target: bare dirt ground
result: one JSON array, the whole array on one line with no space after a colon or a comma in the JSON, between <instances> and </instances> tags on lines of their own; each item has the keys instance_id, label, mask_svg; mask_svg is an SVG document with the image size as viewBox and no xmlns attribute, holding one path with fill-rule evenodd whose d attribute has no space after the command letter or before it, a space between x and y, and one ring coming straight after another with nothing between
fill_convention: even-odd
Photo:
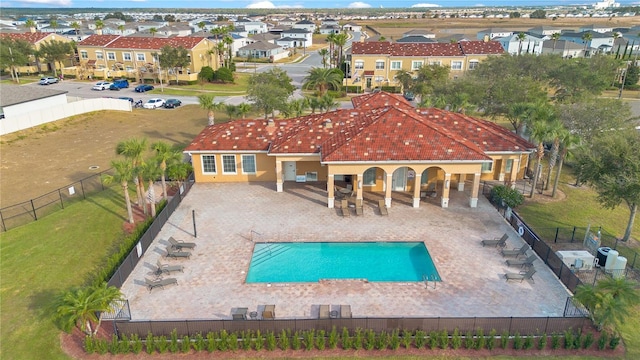
<instances>
[{"instance_id":1,"label":"bare dirt ground","mask_svg":"<svg viewBox=\"0 0 640 360\"><path fill-rule=\"evenodd\" d=\"M160 109L154 110L136 109L132 112L97 112L71 118L0 137L0 208L28 200L110 168L110 162L116 158L115 147L118 142L130 138L147 138L149 142L162 141L185 146L207 125L206 111L194 105L188 105L175 109ZM227 116L221 115L220 120L225 121ZM97 169L88 169L98 165Z\"/></svg>"}]
</instances>

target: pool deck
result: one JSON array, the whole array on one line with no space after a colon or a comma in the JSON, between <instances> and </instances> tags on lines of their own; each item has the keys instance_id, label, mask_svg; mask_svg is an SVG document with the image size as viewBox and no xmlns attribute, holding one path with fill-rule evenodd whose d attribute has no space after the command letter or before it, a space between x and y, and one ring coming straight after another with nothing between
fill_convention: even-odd
<instances>
[{"instance_id":1,"label":"pool deck","mask_svg":"<svg viewBox=\"0 0 640 360\"><path fill-rule=\"evenodd\" d=\"M378 194L365 194L364 216L356 216L353 210L350 217L340 217L337 209L329 209L326 205L326 192L316 184L285 184L284 193L276 193L274 184L228 184L196 184L169 220L122 287L122 292L129 301L133 320L201 319L231 319L231 309L247 307L249 312L262 310L263 305L274 304L276 318L317 318L319 305L351 304L353 317L533 317L562 316L568 291L539 258L535 263L537 271L532 281L505 281L504 272L518 272L521 268L508 266L496 247L481 247L480 240L509 234L507 248L521 247L524 242L482 195L476 208L469 208L469 192L451 191L449 208L442 210L437 199L422 200L419 208L413 208L407 195L396 193L388 216L378 215L377 202ZM315 283L244 284L255 242L272 242L313 241L353 242L362 241L424 241L443 281L428 287L423 282L373 283L362 281L323 281ZM179 284L150 292L144 285L144 277L152 278L152 270L159 258L164 263L184 265L184 272L173 273ZM197 244L190 259L171 260L163 257L169 236ZM196 213L197 239L193 235L192 209Z\"/></svg>"}]
</instances>

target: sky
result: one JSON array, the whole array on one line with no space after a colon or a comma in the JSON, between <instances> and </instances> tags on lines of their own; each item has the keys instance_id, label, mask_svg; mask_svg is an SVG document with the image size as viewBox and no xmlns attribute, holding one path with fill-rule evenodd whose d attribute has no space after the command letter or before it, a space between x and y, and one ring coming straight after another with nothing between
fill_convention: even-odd
<instances>
[{"instance_id":1,"label":"sky","mask_svg":"<svg viewBox=\"0 0 640 360\"><path fill-rule=\"evenodd\" d=\"M426 8L449 7L491 7L524 5L530 6L589 4L603 0L457 0L431 0L427 1L417 0L328 0L324 1L312 0L219 0L215 1L207 0L191 0L186 3L174 0L130 0L126 1L110 0L0 0L0 7L53 8L62 7L85 8L181 8L304 8L398 8L419 7ZM622 4L640 4L639 0L617 0Z\"/></svg>"}]
</instances>

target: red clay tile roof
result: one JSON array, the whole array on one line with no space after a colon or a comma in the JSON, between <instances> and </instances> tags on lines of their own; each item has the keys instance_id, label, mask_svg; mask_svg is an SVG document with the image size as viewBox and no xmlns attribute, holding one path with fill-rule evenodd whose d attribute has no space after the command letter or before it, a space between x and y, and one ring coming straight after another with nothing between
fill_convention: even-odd
<instances>
[{"instance_id":1,"label":"red clay tile roof","mask_svg":"<svg viewBox=\"0 0 640 360\"><path fill-rule=\"evenodd\" d=\"M356 42L352 44L351 51L352 55L355 54L390 54L390 49L393 45L393 43L387 42L366 42L364 43L360 42Z\"/></svg>"},{"instance_id":2,"label":"red clay tile roof","mask_svg":"<svg viewBox=\"0 0 640 360\"><path fill-rule=\"evenodd\" d=\"M182 47L186 49L191 49L207 38L201 37L176 37L168 38L146 37L120 37L106 46L107 48L118 49L141 49L158 50L167 45L174 47Z\"/></svg>"},{"instance_id":3,"label":"red clay tile roof","mask_svg":"<svg viewBox=\"0 0 640 360\"><path fill-rule=\"evenodd\" d=\"M372 93L366 94L352 98L352 104L354 108L359 108L363 109L372 108L370 109L390 106L408 108L412 109L414 107L402 96L397 94L393 94L384 92L380 92L376 93Z\"/></svg>"},{"instance_id":4,"label":"red clay tile roof","mask_svg":"<svg viewBox=\"0 0 640 360\"><path fill-rule=\"evenodd\" d=\"M481 41L467 41L452 44L450 43L401 43L377 42L353 43L351 51L352 55L373 55L377 54L393 56L456 56L488 54L503 54L504 50L499 42L491 41L487 42Z\"/></svg>"},{"instance_id":5,"label":"red clay tile roof","mask_svg":"<svg viewBox=\"0 0 640 360\"><path fill-rule=\"evenodd\" d=\"M94 34L79 42L78 45L81 46L91 46L104 47L121 36L119 35L96 35Z\"/></svg>"},{"instance_id":6,"label":"red clay tile roof","mask_svg":"<svg viewBox=\"0 0 640 360\"><path fill-rule=\"evenodd\" d=\"M34 44L42 40L51 33L36 32L36 33L27 32L25 33L4 33L0 34L0 38L6 38L16 40L23 40L28 42Z\"/></svg>"},{"instance_id":7,"label":"red clay tile roof","mask_svg":"<svg viewBox=\"0 0 640 360\"><path fill-rule=\"evenodd\" d=\"M462 50L464 54L469 55L497 54L504 54L505 50L499 42L493 41L487 41L489 42L481 41L464 41L459 43Z\"/></svg>"},{"instance_id":8,"label":"red clay tile roof","mask_svg":"<svg viewBox=\"0 0 640 360\"><path fill-rule=\"evenodd\" d=\"M185 151L231 151L235 150L262 151L267 151L271 143L278 133L283 133L289 125L289 121L277 120L273 126L269 126L267 121L257 119L255 120L237 120L211 126L206 128L186 147Z\"/></svg>"}]
</instances>

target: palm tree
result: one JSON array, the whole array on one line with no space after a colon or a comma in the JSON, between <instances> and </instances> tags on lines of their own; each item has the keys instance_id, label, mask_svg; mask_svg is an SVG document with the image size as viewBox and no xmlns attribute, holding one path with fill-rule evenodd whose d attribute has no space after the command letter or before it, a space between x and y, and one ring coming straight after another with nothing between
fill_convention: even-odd
<instances>
[{"instance_id":1,"label":"palm tree","mask_svg":"<svg viewBox=\"0 0 640 360\"><path fill-rule=\"evenodd\" d=\"M146 163L140 168L140 173L143 179L147 179L148 183L148 188L146 194L145 201L145 215L146 213L146 203L148 202L151 213L151 217L155 219L156 213L156 206L154 186L154 182L157 177L162 175L163 173L160 167L153 163Z\"/></svg>"},{"instance_id":2,"label":"palm tree","mask_svg":"<svg viewBox=\"0 0 640 360\"><path fill-rule=\"evenodd\" d=\"M214 103L215 96L210 94L202 94L198 96L199 104L202 109L207 110L208 126L214 125L215 121L215 115L214 110L218 110L222 103Z\"/></svg>"},{"instance_id":3,"label":"palm tree","mask_svg":"<svg viewBox=\"0 0 640 360\"><path fill-rule=\"evenodd\" d=\"M560 150L558 168L554 181L554 185L552 191L551 197L554 198L555 197L559 181L565 158L568 156L570 150L576 145L580 143L580 138L565 129L559 134L560 144Z\"/></svg>"},{"instance_id":4,"label":"palm tree","mask_svg":"<svg viewBox=\"0 0 640 360\"><path fill-rule=\"evenodd\" d=\"M129 223L134 223L134 220L131 203L128 186L129 182L133 180L134 177L133 168L130 161L124 160L113 160L111 163L111 167L114 169L115 173L114 175L105 175L103 179L105 184L109 184L115 182L119 183L123 190Z\"/></svg>"},{"instance_id":5,"label":"palm tree","mask_svg":"<svg viewBox=\"0 0 640 360\"><path fill-rule=\"evenodd\" d=\"M104 26L104 22L101 20L96 20L95 22L95 26L97 31L96 31L98 35L102 35L102 30Z\"/></svg>"},{"instance_id":6,"label":"palm tree","mask_svg":"<svg viewBox=\"0 0 640 360\"><path fill-rule=\"evenodd\" d=\"M204 31L205 27L206 27L206 23L203 21L201 21L197 23L197 25L200 29L200 31Z\"/></svg>"},{"instance_id":7,"label":"palm tree","mask_svg":"<svg viewBox=\"0 0 640 360\"><path fill-rule=\"evenodd\" d=\"M326 68L327 64L327 58L329 54L328 50L325 48L321 48L323 49L318 50L318 54L320 55L322 59L321 62L323 66L323 68Z\"/></svg>"},{"instance_id":8,"label":"palm tree","mask_svg":"<svg viewBox=\"0 0 640 360\"><path fill-rule=\"evenodd\" d=\"M76 36L79 35L80 30L81 26L77 21L74 22L69 25L75 30L76 34Z\"/></svg>"},{"instance_id":9,"label":"palm tree","mask_svg":"<svg viewBox=\"0 0 640 360\"><path fill-rule=\"evenodd\" d=\"M144 163L143 157L144 153L148 148L148 144L147 139L137 139L134 138L119 142L116 146L116 154L122 155L131 162L132 170L134 174L134 181L136 185L136 191L138 204L142 206L144 205L144 201L143 196L144 192L144 186L142 170Z\"/></svg>"},{"instance_id":10,"label":"palm tree","mask_svg":"<svg viewBox=\"0 0 640 360\"><path fill-rule=\"evenodd\" d=\"M325 113L328 112L334 108L336 108L340 105L335 101L334 97L328 94L326 94L319 98L320 102L320 108L321 110L325 110Z\"/></svg>"},{"instance_id":11,"label":"palm tree","mask_svg":"<svg viewBox=\"0 0 640 360\"><path fill-rule=\"evenodd\" d=\"M561 126L552 108L547 104L539 104L533 109L529 131L532 139L537 145L537 155L533 181L530 193L530 197L533 198L538 179L540 175L542 158L544 157L544 142L553 139L555 133L560 126Z\"/></svg>"},{"instance_id":12,"label":"palm tree","mask_svg":"<svg viewBox=\"0 0 640 360\"><path fill-rule=\"evenodd\" d=\"M585 32L582 36L581 38L584 42L585 46L584 48L585 56L586 58L587 50L589 44L593 38L593 35L589 32Z\"/></svg>"},{"instance_id":13,"label":"palm tree","mask_svg":"<svg viewBox=\"0 0 640 360\"><path fill-rule=\"evenodd\" d=\"M320 108L320 99L316 96L312 97L306 97L307 102L308 106L311 111L312 114L314 114L317 109Z\"/></svg>"},{"instance_id":14,"label":"palm tree","mask_svg":"<svg viewBox=\"0 0 640 360\"><path fill-rule=\"evenodd\" d=\"M516 37L519 42L518 55L521 55L522 46L523 42L526 38L526 34L523 32L519 32Z\"/></svg>"},{"instance_id":15,"label":"palm tree","mask_svg":"<svg viewBox=\"0 0 640 360\"><path fill-rule=\"evenodd\" d=\"M122 36L124 33L125 26L123 25L118 25L118 29L120 32Z\"/></svg>"},{"instance_id":16,"label":"palm tree","mask_svg":"<svg viewBox=\"0 0 640 360\"><path fill-rule=\"evenodd\" d=\"M224 109L229 119L232 119L238 112L237 113L237 108L235 105L231 104L225 104L224 107Z\"/></svg>"},{"instance_id":17,"label":"palm tree","mask_svg":"<svg viewBox=\"0 0 640 360\"><path fill-rule=\"evenodd\" d=\"M313 89L317 90L319 96L324 96L330 88L335 90L339 89L342 83L342 74L340 70L335 68L315 68L315 67L308 71L308 75L304 79L303 89Z\"/></svg>"},{"instance_id":18,"label":"palm tree","mask_svg":"<svg viewBox=\"0 0 640 360\"><path fill-rule=\"evenodd\" d=\"M54 30L54 33L57 33L57 29L59 25L56 19L51 19L49 23L50 27Z\"/></svg>"},{"instance_id":19,"label":"palm tree","mask_svg":"<svg viewBox=\"0 0 640 360\"><path fill-rule=\"evenodd\" d=\"M167 169L167 173L169 177L177 182L177 186L180 188L189 175L193 170L191 164L183 162L180 162L169 165Z\"/></svg>"},{"instance_id":20,"label":"palm tree","mask_svg":"<svg viewBox=\"0 0 640 360\"><path fill-rule=\"evenodd\" d=\"M158 32L157 28L153 27L152 26L149 30L149 31L153 38L154 36L155 38L155 34Z\"/></svg>"},{"instance_id":21,"label":"palm tree","mask_svg":"<svg viewBox=\"0 0 640 360\"><path fill-rule=\"evenodd\" d=\"M348 35L345 33L339 33L341 34L336 34L333 41L338 48L339 50L339 54L336 63L336 67L340 68L343 60L343 48L345 45L348 39Z\"/></svg>"},{"instance_id":22,"label":"palm tree","mask_svg":"<svg viewBox=\"0 0 640 360\"><path fill-rule=\"evenodd\" d=\"M37 25L35 21L31 19L29 19L25 22L25 26L29 29L31 33L35 33L37 29Z\"/></svg>"},{"instance_id":23,"label":"palm tree","mask_svg":"<svg viewBox=\"0 0 640 360\"><path fill-rule=\"evenodd\" d=\"M249 103L246 103L244 102L238 105L237 104L237 109L238 115L239 115L244 119L245 119L247 114L252 111L253 106Z\"/></svg>"},{"instance_id":24,"label":"palm tree","mask_svg":"<svg viewBox=\"0 0 640 360\"><path fill-rule=\"evenodd\" d=\"M182 159L182 153L177 149L168 144L169 143L159 141L151 145L151 149L156 152L155 159L158 164L161 171L161 181L163 192L163 199L167 201L168 195L167 197L166 175L168 166L176 162L180 162Z\"/></svg>"},{"instance_id":25,"label":"palm tree","mask_svg":"<svg viewBox=\"0 0 640 360\"><path fill-rule=\"evenodd\" d=\"M635 306L640 300L640 296L635 288L635 283L621 277L604 279L598 282L597 286L585 285L577 286L574 298L588 309L592 319L599 329L613 329L617 325L624 323L624 319L628 317L629 309Z\"/></svg>"},{"instance_id":26,"label":"palm tree","mask_svg":"<svg viewBox=\"0 0 640 360\"><path fill-rule=\"evenodd\" d=\"M95 336L100 327L102 317L102 313L109 311L112 302L124 299L120 290L113 286L109 286L105 282L90 287L74 289L62 294L57 300L56 317L64 331L70 332L73 327L77 327L88 336Z\"/></svg>"},{"instance_id":27,"label":"palm tree","mask_svg":"<svg viewBox=\"0 0 640 360\"><path fill-rule=\"evenodd\" d=\"M296 117L302 116L302 115L306 110L308 107L308 100L305 98L301 98L303 99L299 99L293 100L289 102L288 106L291 111L291 114Z\"/></svg>"},{"instance_id":28,"label":"palm tree","mask_svg":"<svg viewBox=\"0 0 640 360\"><path fill-rule=\"evenodd\" d=\"M335 42L335 38L336 34L332 33L328 35L327 34L327 39L326 39L329 44L329 61L330 67L333 67L334 49Z\"/></svg>"},{"instance_id":29,"label":"palm tree","mask_svg":"<svg viewBox=\"0 0 640 360\"><path fill-rule=\"evenodd\" d=\"M396 81L398 81L402 86L402 88L403 92L410 91L411 91L411 87L413 82L413 74L410 72L406 70L399 70L394 77Z\"/></svg>"},{"instance_id":30,"label":"palm tree","mask_svg":"<svg viewBox=\"0 0 640 360\"><path fill-rule=\"evenodd\" d=\"M562 33L556 32L551 35L551 39L553 40L553 52L551 53L555 53L556 45L557 42L560 38Z\"/></svg>"}]
</instances>

